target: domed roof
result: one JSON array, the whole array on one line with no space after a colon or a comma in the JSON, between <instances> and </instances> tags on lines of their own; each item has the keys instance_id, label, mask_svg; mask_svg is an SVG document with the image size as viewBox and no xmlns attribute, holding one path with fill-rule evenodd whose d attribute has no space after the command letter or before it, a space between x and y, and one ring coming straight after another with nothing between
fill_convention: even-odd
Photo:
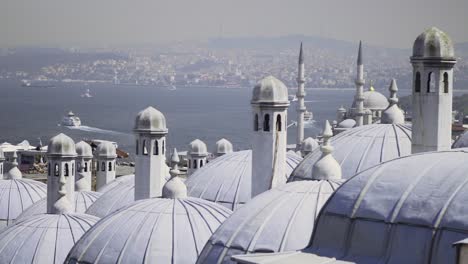
<instances>
[{"instance_id":1,"label":"domed roof","mask_svg":"<svg viewBox=\"0 0 468 264\"><path fill-rule=\"evenodd\" d=\"M131 178L121 182L108 190L99 197L88 209L85 213L92 215L102 218L134 202L135 201L134 194L134 174Z\"/></svg>"},{"instance_id":2,"label":"domed roof","mask_svg":"<svg viewBox=\"0 0 468 264\"><path fill-rule=\"evenodd\" d=\"M331 181L323 180L321 181L295 182L282 185L261 194L257 196L235 212L219 227L206 244L199 258L197 263L230 263L230 257L234 255L261 252L275 252L300 250L308 246L317 217L322 207L331 195L344 180Z\"/></svg>"},{"instance_id":3,"label":"domed roof","mask_svg":"<svg viewBox=\"0 0 468 264\"><path fill-rule=\"evenodd\" d=\"M217 155L221 155L233 152L233 146L231 142L224 138L222 138L216 142L216 147L215 154Z\"/></svg>"},{"instance_id":4,"label":"domed roof","mask_svg":"<svg viewBox=\"0 0 468 264\"><path fill-rule=\"evenodd\" d=\"M340 128L344 128L346 129L355 127L356 123L357 122L353 119L346 119L342 121L338 124L338 126L336 127Z\"/></svg>"},{"instance_id":5,"label":"domed roof","mask_svg":"<svg viewBox=\"0 0 468 264\"><path fill-rule=\"evenodd\" d=\"M418 36L414 43L413 48L413 58L417 57L424 58L436 57L437 58L445 58L454 59L454 49L452 41L446 33L435 27L431 27Z\"/></svg>"},{"instance_id":6,"label":"domed roof","mask_svg":"<svg viewBox=\"0 0 468 264\"><path fill-rule=\"evenodd\" d=\"M403 124L405 123L405 119L403 111L399 108L397 104L394 104L382 112L381 123L384 124Z\"/></svg>"},{"instance_id":7,"label":"domed roof","mask_svg":"<svg viewBox=\"0 0 468 264\"><path fill-rule=\"evenodd\" d=\"M22 177L22 172L16 167L18 166L14 166L4 175L4 179L21 179Z\"/></svg>"},{"instance_id":8,"label":"domed roof","mask_svg":"<svg viewBox=\"0 0 468 264\"><path fill-rule=\"evenodd\" d=\"M24 210L43 198L46 198L47 189L46 185L40 182L28 179L14 179L12 180L0 180L0 229L4 228L7 225L11 224Z\"/></svg>"},{"instance_id":9,"label":"domed roof","mask_svg":"<svg viewBox=\"0 0 468 264\"><path fill-rule=\"evenodd\" d=\"M205 166L196 171L187 179L185 183L188 189L188 195L192 197L197 197L221 204L232 210L245 203L251 198L252 164L252 150L245 150L243 151L233 152L214 159ZM293 170L302 159L301 157L295 154L287 153L287 162L285 179L287 179Z\"/></svg>"},{"instance_id":10,"label":"domed roof","mask_svg":"<svg viewBox=\"0 0 468 264\"><path fill-rule=\"evenodd\" d=\"M318 219L310 251L319 255L333 256L358 262L377 263L384 259L386 263L456 263L456 251L452 244L468 236L468 177L468 150L463 150L421 153L386 162L358 174L342 185L332 196L323 209Z\"/></svg>"},{"instance_id":11,"label":"domed roof","mask_svg":"<svg viewBox=\"0 0 468 264\"><path fill-rule=\"evenodd\" d=\"M66 263L194 263L206 242L212 234L231 213L231 211L219 205L196 198L174 199L153 198L138 201L131 205L104 218L83 236L70 252Z\"/></svg>"},{"instance_id":12,"label":"domed roof","mask_svg":"<svg viewBox=\"0 0 468 264\"><path fill-rule=\"evenodd\" d=\"M117 157L115 145L111 142L107 141L102 141L98 146L96 150L96 153L98 157L103 158L115 158Z\"/></svg>"},{"instance_id":13,"label":"domed roof","mask_svg":"<svg viewBox=\"0 0 468 264\"><path fill-rule=\"evenodd\" d=\"M124 184L127 182L131 181L133 184L135 175L133 174L129 174L131 175L126 175L118 177L117 177L113 180L96 191L104 194L105 193L110 190L117 186L117 185Z\"/></svg>"},{"instance_id":14,"label":"domed roof","mask_svg":"<svg viewBox=\"0 0 468 264\"><path fill-rule=\"evenodd\" d=\"M384 110L389 106L388 99L382 94L372 89L372 90L365 91L363 94L364 100L363 104L365 109L376 110ZM352 107L352 108L356 108L357 104L355 100L354 101Z\"/></svg>"},{"instance_id":15,"label":"domed roof","mask_svg":"<svg viewBox=\"0 0 468 264\"><path fill-rule=\"evenodd\" d=\"M302 151L307 152L311 152L319 147L318 141L312 138L313 137L309 137L305 139L302 144Z\"/></svg>"},{"instance_id":16,"label":"domed roof","mask_svg":"<svg viewBox=\"0 0 468 264\"><path fill-rule=\"evenodd\" d=\"M49 142L47 151L47 155L50 156L71 157L76 157L76 153L75 144L73 140L69 137L66 135L62 133L58 135L53 137Z\"/></svg>"},{"instance_id":17,"label":"domed roof","mask_svg":"<svg viewBox=\"0 0 468 264\"><path fill-rule=\"evenodd\" d=\"M83 141L79 141L75 146L77 155L77 157L84 158L91 158L93 157L92 150L91 146L87 143Z\"/></svg>"},{"instance_id":18,"label":"domed roof","mask_svg":"<svg viewBox=\"0 0 468 264\"><path fill-rule=\"evenodd\" d=\"M468 131L466 131L458 137L455 141L452 146L452 148L468 148Z\"/></svg>"},{"instance_id":19,"label":"domed roof","mask_svg":"<svg viewBox=\"0 0 468 264\"><path fill-rule=\"evenodd\" d=\"M204 156L208 155L208 153L206 144L202 141L198 139L196 139L190 143L189 146L189 154L192 155Z\"/></svg>"},{"instance_id":20,"label":"domed roof","mask_svg":"<svg viewBox=\"0 0 468 264\"><path fill-rule=\"evenodd\" d=\"M148 107L137 114L135 121L134 131L138 133L146 133L165 134L169 131L166 126L166 121L165 117L161 112L156 109L152 107Z\"/></svg>"},{"instance_id":21,"label":"domed roof","mask_svg":"<svg viewBox=\"0 0 468 264\"><path fill-rule=\"evenodd\" d=\"M251 102L252 104L271 103L279 103L289 105L288 94L288 90L284 83L272 76L268 76L261 80L254 86L252 98Z\"/></svg>"},{"instance_id":22,"label":"domed roof","mask_svg":"<svg viewBox=\"0 0 468 264\"><path fill-rule=\"evenodd\" d=\"M388 160L411 154L411 128L409 125L387 124L375 124L356 127L345 131L331 138L330 142L334 148L333 157L340 163L342 170L342 178L347 179L359 172ZM310 179L313 165L319 160L322 154L318 148L303 159L292 173L289 181L304 180Z\"/></svg>"},{"instance_id":23,"label":"domed roof","mask_svg":"<svg viewBox=\"0 0 468 264\"><path fill-rule=\"evenodd\" d=\"M82 191L80 192L75 192L75 201L72 205L74 206L74 212L82 214L103 194L97 192L89 191ZM34 215L45 214L47 213L47 199L43 198L32 205L25 210L15 219L15 223L20 222Z\"/></svg>"},{"instance_id":24,"label":"domed roof","mask_svg":"<svg viewBox=\"0 0 468 264\"><path fill-rule=\"evenodd\" d=\"M98 218L92 216L80 214L43 214L28 219L13 225L3 231L0 235L0 262L5 263L46 263L61 264L65 260L68 253L72 247L88 229L98 221Z\"/></svg>"}]
</instances>

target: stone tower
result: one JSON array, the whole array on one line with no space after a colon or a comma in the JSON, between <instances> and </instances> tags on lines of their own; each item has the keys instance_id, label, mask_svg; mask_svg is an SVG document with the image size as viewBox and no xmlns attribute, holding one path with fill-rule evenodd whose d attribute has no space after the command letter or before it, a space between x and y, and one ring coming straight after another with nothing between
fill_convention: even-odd
<instances>
[{"instance_id":1,"label":"stone tower","mask_svg":"<svg viewBox=\"0 0 468 264\"><path fill-rule=\"evenodd\" d=\"M93 155L92 154L92 149L90 145L83 141L81 141L76 144L76 149L77 155L76 164L75 187L76 191L91 191L92 175L92 169L91 167Z\"/></svg>"},{"instance_id":2,"label":"stone tower","mask_svg":"<svg viewBox=\"0 0 468 264\"><path fill-rule=\"evenodd\" d=\"M189 145L188 156L188 175L190 175L196 171L198 169L206 165L208 153L206 144L202 141L198 139L193 140Z\"/></svg>"}]
</instances>

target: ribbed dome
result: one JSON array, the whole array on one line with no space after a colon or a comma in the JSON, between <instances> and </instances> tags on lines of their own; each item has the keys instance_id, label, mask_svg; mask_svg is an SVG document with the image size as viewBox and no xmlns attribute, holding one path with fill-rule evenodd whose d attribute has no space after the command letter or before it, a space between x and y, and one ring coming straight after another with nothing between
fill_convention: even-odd
<instances>
[{"instance_id":1,"label":"ribbed dome","mask_svg":"<svg viewBox=\"0 0 468 264\"><path fill-rule=\"evenodd\" d=\"M71 248L89 228L97 222L98 218L92 216L79 214L63 214L59 215L51 214L43 214L28 219L11 226L0 233L0 263L41 263L62 264Z\"/></svg>"},{"instance_id":2,"label":"ribbed dome","mask_svg":"<svg viewBox=\"0 0 468 264\"><path fill-rule=\"evenodd\" d=\"M444 58L454 59L454 49L452 41L446 33L435 27L433 27L426 30L420 35L416 39L413 46L413 58L417 57L422 58L429 58L434 57L439 58L443 57Z\"/></svg>"},{"instance_id":3,"label":"ribbed dome","mask_svg":"<svg viewBox=\"0 0 468 264\"><path fill-rule=\"evenodd\" d=\"M288 90L284 83L272 76L269 76L259 81L254 87L251 103L253 104L270 103L279 103L289 105L288 94Z\"/></svg>"},{"instance_id":4,"label":"ribbed dome","mask_svg":"<svg viewBox=\"0 0 468 264\"><path fill-rule=\"evenodd\" d=\"M353 128L339 134L331 138L331 144L334 148L333 157L340 163L344 179L347 179L359 172L388 160L411 154L411 128L407 125L385 124L372 124ZM317 149L304 158L304 159L293 172L289 180L292 181L310 179L313 165L319 160L322 154L320 150Z\"/></svg>"},{"instance_id":5,"label":"ribbed dome","mask_svg":"<svg viewBox=\"0 0 468 264\"><path fill-rule=\"evenodd\" d=\"M103 193L88 209L85 213L92 215L102 218L126 206L135 201L134 194L134 174L132 179L119 182L119 184Z\"/></svg>"},{"instance_id":6,"label":"ribbed dome","mask_svg":"<svg viewBox=\"0 0 468 264\"><path fill-rule=\"evenodd\" d=\"M364 101L364 108L372 110L384 110L389 106L388 99L382 94L381 93L374 90L368 90L370 91L366 91L363 93ZM357 107L356 101L354 101L352 107L355 108Z\"/></svg>"},{"instance_id":7,"label":"ribbed dome","mask_svg":"<svg viewBox=\"0 0 468 264\"><path fill-rule=\"evenodd\" d=\"M98 146L96 150L96 153L98 157L103 158L115 158L117 157L115 145L111 142L107 141L102 141Z\"/></svg>"},{"instance_id":8,"label":"ribbed dome","mask_svg":"<svg viewBox=\"0 0 468 264\"><path fill-rule=\"evenodd\" d=\"M386 124L403 124L405 123L405 119L403 111L399 108L397 104L394 104L382 112L381 123Z\"/></svg>"},{"instance_id":9,"label":"ribbed dome","mask_svg":"<svg viewBox=\"0 0 468 264\"><path fill-rule=\"evenodd\" d=\"M75 146L77 155L77 157L82 158L91 158L93 157L92 150L91 146L87 143L83 141L79 141Z\"/></svg>"},{"instance_id":10,"label":"ribbed dome","mask_svg":"<svg viewBox=\"0 0 468 264\"><path fill-rule=\"evenodd\" d=\"M360 173L343 184L332 196L320 214L310 250L317 254L336 257L358 263L388 263L455 263L456 251L452 244L468 236L468 150L421 153L386 162Z\"/></svg>"},{"instance_id":11,"label":"ribbed dome","mask_svg":"<svg viewBox=\"0 0 468 264\"><path fill-rule=\"evenodd\" d=\"M131 175L126 175L118 177L117 176L114 180L103 186L99 189L97 191L101 193L105 193L110 190L117 186L117 185L124 184L129 181L134 182L135 175L133 174L129 174Z\"/></svg>"},{"instance_id":12,"label":"ribbed dome","mask_svg":"<svg viewBox=\"0 0 468 264\"><path fill-rule=\"evenodd\" d=\"M148 107L137 114L135 121L134 131L138 133L146 133L165 134L169 131L166 126L166 121L165 117L161 112L156 109L152 107Z\"/></svg>"},{"instance_id":13,"label":"ribbed dome","mask_svg":"<svg viewBox=\"0 0 468 264\"><path fill-rule=\"evenodd\" d=\"M103 219L84 235L82 239L71 250L66 263L194 263L206 242L212 234L226 218L230 215L231 211L219 205L200 199L193 198L179 199L171 199L153 198L139 201Z\"/></svg>"},{"instance_id":14,"label":"ribbed dome","mask_svg":"<svg viewBox=\"0 0 468 264\"><path fill-rule=\"evenodd\" d=\"M222 155L233 152L233 146L231 142L224 138L223 138L216 142L216 146L215 153L217 155Z\"/></svg>"},{"instance_id":15,"label":"ribbed dome","mask_svg":"<svg viewBox=\"0 0 468 264\"><path fill-rule=\"evenodd\" d=\"M102 194L97 192L87 191L83 191L79 192L75 192L75 201L73 204L75 213L79 213L83 214ZM43 198L29 207L25 210L16 218L15 223L20 222L32 216L42 214L47 214L47 199Z\"/></svg>"},{"instance_id":16,"label":"ribbed dome","mask_svg":"<svg viewBox=\"0 0 468 264\"><path fill-rule=\"evenodd\" d=\"M468 148L468 131L466 131L456 139L452 146L452 148Z\"/></svg>"},{"instance_id":17,"label":"ribbed dome","mask_svg":"<svg viewBox=\"0 0 468 264\"><path fill-rule=\"evenodd\" d=\"M192 155L204 156L208 155L208 153L206 144L202 141L198 139L196 139L190 143L189 146L189 154Z\"/></svg>"},{"instance_id":18,"label":"ribbed dome","mask_svg":"<svg viewBox=\"0 0 468 264\"><path fill-rule=\"evenodd\" d=\"M357 122L353 119L346 119L342 121L338 124L338 126L336 127L340 128L344 128L346 129L355 127L356 123Z\"/></svg>"},{"instance_id":19,"label":"ribbed dome","mask_svg":"<svg viewBox=\"0 0 468 264\"><path fill-rule=\"evenodd\" d=\"M49 156L73 157L76 157L76 153L75 144L73 140L65 134L62 133L58 135L53 137L50 141L48 145L47 154Z\"/></svg>"},{"instance_id":20,"label":"ribbed dome","mask_svg":"<svg viewBox=\"0 0 468 264\"><path fill-rule=\"evenodd\" d=\"M305 139L302 144L302 151L309 153L310 152L315 151L313 150L318 149L319 146L318 141L310 137L309 137Z\"/></svg>"},{"instance_id":21,"label":"ribbed dome","mask_svg":"<svg viewBox=\"0 0 468 264\"><path fill-rule=\"evenodd\" d=\"M239 254L248 254L258 252L275 252L300 250L308 246L315 223L315 219L318 215L322 207L331 195L344 180L336 181L318 181L296 182L285 184L261 194L233 213L218 229L208 241L198 259L198 263L234 263L230 260L231 256Z\"/></svg>"},{"instance_id":22,"label":"ribbed dome","mask_svg":"<svg viewBox=\"0 0 468 264\"><path fill-rule=\"evenodd\" d=\"M188 189L188 195L192 197L196 197L215 202L225 206L233 211L240 205L244 204L251 198L252 162L252 153L251 149L227 154L215 159L203 167L194 172L185 183ZM302 158L295 154L287 153L287 162L285 179L287 179L292 171L302 159Z\"/></svg>"},{"instance_id":23,"label":"ribbed dome","mask_svg":"<svg viewBox=\"0 0 468 264\"><path fill-rule=\"evenodd\" d=\"M17 179L13 180L0 180L0 229L1 229L10 224L26 209L41 199L46 197L47 188L45 184L37 181L26 179Z\"/></svg>"}]
</instances>

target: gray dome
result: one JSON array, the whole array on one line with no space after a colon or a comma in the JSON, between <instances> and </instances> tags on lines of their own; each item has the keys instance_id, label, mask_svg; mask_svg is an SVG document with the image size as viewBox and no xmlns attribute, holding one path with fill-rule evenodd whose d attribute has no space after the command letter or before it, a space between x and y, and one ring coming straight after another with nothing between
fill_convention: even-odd
<instances>
[{"instance_id":1,"label":"gray dome","mask_svg":"<svg viewBox=\"0 0 468 264\"><path fill-rule=\"evenodd\" d=\"M28 219L13 225L3 231L0 235L0 263L45 263L62 264L71 248L89 228L97 222L98 218L92 216L80 214L43 214Z\"/></svg>"},{"instance_id":2,"label":"gray dome","mask_svg":"<svg viewBox=\"0 0 468 264\"><path fill-rule=\"evenodd\" d=\"M183 181L177 176L175 176L165 183L162 190L162 197L171 199L180 198L186 198L187 196L187 188ZM176 173L179 173L178 169Z\"/></svg>"},{"instance_id":3,"label":"gray dome","mask_svg":"<svg viewBox=\"0 0 468 264\"><path fill-rule=\"evenodd\" d=\"M139 133L144 133L165 134L169 131L166 126L166 121L165 117L161 112L156 109L152 107L148 107L140 112L138 114L135 120L134 132Z\"/></svg>"},{"instance_id":4,"label":"gray dome","mask_svg":"<svg viewBox=\"0 0 468 264\"><path fill-rule=\"evenodd\" d=\"M111 142L107 141L102 141L98 146L96 150L96 153L99 158L115 158L117 157L115 145Z\"/></svg>"},{"instance_id":5,"label":"gray dome","mask_svg":"<svg viewBox=\"0 0 468 264\"><path fill-rule=\"evenodd\" d=\"M16 179L12 180L0 180L0 229L2 229L6 226L11 224L24 210L40 200L46 197L47 187L44 183L28 179Z\"/></svg>"},{"instance_id":6,"label":"gray dome","mask_svg":"<svg viewBox=\"0 0 468 264\"><path fill-rule=\"evenodd\" d=\"M189 154L191 155L204 156L208 155L207 147L205 143L202 141L198 139L196 139L190 143L189 146Z\"/></svg>"},{"instance_id":7,"label":"gray dome","mask_svg":"<svg viewBox=\"0 0 468 264\"><path fill-rule=\"evenodd\" d=\"M382 112L381 123L384 124L403 124L405 123L405 119L403 111L399 108L397 104L394 104Z\"/></svg>"},{"instance_id":8,"label":"gray dome","mask_svg":"<svg viewBox=\"0 0 468 264\"><path fill-rule=\"evenodd\" d=\"M335 136L330 139L330 143L334 148L333 157L340 163L342 170L342 178L347 179L359 172L388 160L411 154L411 129L409 125L387 124L373 124L352 128ZM319 160L322 154L318 148L303 159L303 160L296 168L288 181L306 180L311 178L313 165Z\"/></svg>"},{"instance_id":9,"label":"gray dome","mask_svg":"<svg viewBox=\"0 0 468 264\"><path fill-rule=\"evenodd\" d=\"M251 149L227 154L215 159L203 167L194 172L185 182L188 189L188 195L192 197L197 197L221 204L232 210L245 203L251 198L252 162L252 153ZM295 154L287 153L287 162L285 179L287 179L293 170L302 159L301 157Z\"/></svg>"},{"instance_id":10,"label":"gray dome","mask_svg":"<svg viewBox=\"0 0 468 264\"><path fill-rule=\"evenodd\" d=\"M198 263L235 263L229 259L232 255L247 254L258 252L275 252L299 250L308 247L316 219L322 207L331 195L344 180L332 181L319 181L295 182L283 185L258 195L241 208L234 212L218 229L210 238L199 257Z\"/></svg>"},{"instance_id":11,"label":"gray dome","mask_svg":"<svg viewBox=\"0 0 468 264\"><path fill-rule=\"evenodd\" d=\"M198 198L172 199L153 198L139 201L104 218L86 233L70 252L66 263L194 263L206 242L212 234L231 213L231 211L219 205Z\"/></svg>"},{"instance_id":12,"label":"gray dome","mask_svg":"<svg viewBox=\"0 0 468 264\"><path fill-rule=\"evenodd\" d=\"M134 177L136 176L133 174L129 174L131 175L126 175L118 177L117 177L113 180L107 184L103 186L100 189L96 190L101 193L105 193L110 190L117 186L117 185L124 184L129 181L134 182Z\"/></svg>"},{"instance_id":13,"label":"gray dome","mask_svg":"<svg viewBox=\"0 0 468 264\"><path fill-rule=\"evenodd\" d=\"M312 238L312 246L309 250L318 255L333 256L358 263L381 263L383 259L385 263L456 263L456 251L452 244L468 236L468 150L463 150L422 153L388 161L358 174L342 185L332 196L323 209L317 221L316 231Z\"/></svg>"},{"instance_id":14,"label":"gray dome","mask_svg":"<svg viewBox=\"0 0 468 264\"><path fill-rule=\"evenodd\" d=\"M270 103L280 103L288 105L289 104L288 95L288 90L284 83L272 76L269 76L259 81L254 87L251 103L253 104Z\"/></svg>"},{"instance_id":15,"label":"gray dome","mask_svg":"<svg viewBox=\"0 0 468 264\"><path fill-rule=\"evenodd\" d=\"M428 58L434 57L437 58L445 58L454 59L454 49L452 41L446 33L435 27L433 27L426 30L421 34L417 38L414 43L413 48L413 57Z\"/></svg>"},{"instance_id":16,"label":"gray dome","mask_svg":"<svg viewBox=\"0 0 468 264\"><path fill-rule=\"evenodd\" d=\"M92 150L91 146L87 143L83 141L79 141L75 146L77 155L77 157L82 158L91 158L93 157Z\"/></svg>"},{"instance_id":17,"label":"gray dome","mask_svg":"<svg viewBox=\"0 0 468 264\"><path fill-rule=\"evenodd\" d=\"M305 139L302 144L302 151L307 152L311 152L319 148L319 144L318 144L317 140L316 140L311 137L309 137Z\"/></svg>"},{"instance_id":18,"label":"gray dome","mask_svg":"<svg viewBox=\"0 0 468 264\"><path fill-rule=\"evenodd\" d=\"M215 154L218 155L222 155L233 152L233 146L231 142L224 138L223 138L216 142L216 147Z\"/></svg>"},{"instance_id":19,"label":"gray dome","mask_svg":"<svg viewBox=\"0 0 468 264\"><path fill-rule=\"evenodd\" d=\"M337 125L338 128L342 128L346 129L355 127L356 123L357 122L353 119L346 119L342 121Z\"/></svg>"},{"instance_id":20,"label":"gray dome","mask_svg":"<svg viewBox=\"0 0 468 264\"><path fill-rule=\"evenodd\" d=\"M73 140L69 137L66 135L62 133L59 134L59 135L52 137L48 145L47 154L48 156L67 157L76 157L76 153L75 144Z\"/></svg>"},{"instance_id":21,"label":"gray dome","mask_svg":"<svg viewBox=\"0 0 468 264\"><path fill-rule=\"evenodd\" d=\"M22 172L16 167L18 166L14 166L4 175L4 179L21 179L22 177Z\"/></svg>"},{"instance_id":22,"label":"gray dome","mask_svg":"<svg viewBox=\"0 0 468 264\"><path fill-rule=\"evenodd\" d=\"M75 192L75 201L73 204L74 208L74 212L82 214L103 194L97 192L87 191L82 191L80 192ZM29 218L30 217L35 215L46 214L47 212L47 199L43 198L32 205L25 210L15 219L15 224Z\"/></svg>"},{"instance_id":23,"label":"gray dome","mask_svg":"<svg viewBox=\"0 0 468 264\"><path fill-rule=\"evenodd\" d=\"M375 110L379 111L385 110L389 105L388 99L382 94L381 93L374 90L368 90L363 93L364 100L363 104L365 109ZM357 104L355 100L352 106L353 108L357 108Z\"/></svg>"},{"instance_id":24,"label":"gray dome","mask_svg":"<svg viewBox=\"0 0 468 264\"><path fill-rule=\"evenodd\" d=\"M458 137L455 141L452 146L452 148L468 148L468 131L466 131Z\"/></svg>"}]
</instances>

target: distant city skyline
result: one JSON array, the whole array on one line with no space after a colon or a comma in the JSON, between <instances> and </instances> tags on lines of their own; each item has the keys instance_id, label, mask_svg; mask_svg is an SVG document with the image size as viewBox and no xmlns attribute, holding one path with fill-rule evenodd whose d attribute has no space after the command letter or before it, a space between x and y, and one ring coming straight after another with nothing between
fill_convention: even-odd
<instances>
[{"instance_id":1,"label":"distant city skyline","mask_svg":"<svg viewBox=\"0 0 468 264\"><path fill-rule=\"evenodd\" d=\"M468 7L468 1L464 0L438 1L432 0L416 0L410 1L400 0L386 1L364 0L354 1L336 0L328 1L294 0L289 1L273 0L258 0L254 1L240 0L205 0L193 1L171 0L150 0L128 1L123 0L77 1L44 0L38 1L20 0L16 1L0 0L0 47L29 46L108 46L154 44L178 41L203 40L220 37L280 36L298 34L330 38L356 42L361 39L368 44L386 47L407 48L411 46L415 36L430 26L436 26L447 32L456 43L468 41L468 32L464 27L468 22L466 14Z\"/></svg>"}]
</instances>

